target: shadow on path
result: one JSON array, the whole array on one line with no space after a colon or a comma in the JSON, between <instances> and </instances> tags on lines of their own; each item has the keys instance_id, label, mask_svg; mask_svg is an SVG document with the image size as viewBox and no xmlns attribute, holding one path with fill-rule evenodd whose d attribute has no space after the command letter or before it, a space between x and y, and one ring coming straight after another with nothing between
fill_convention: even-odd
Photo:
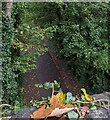
<instances>
[{"instance_id":1,"label":"shadow on path","mask_svg":"<svg viewBox=\"0 0 110 120\"><path fill-rule=\"evenodd\" d=\"M52 57L49 52L47 52L39 58L36 63L37 67L38 68L27 73L26 78L26 80L23 87L24 87L24 102L27 104L29 104L29 101L33 99L35 99L40 100L42 96L43 97L46 97L51 95L51 90L45 90L41 88L37 88L36 89L35 84L38 84L43 83L48 81L51 82L55 80L61 83L61 87L64 92L68 92L69 91L73 93L74 94L78 94L80 90L81 87L79 83L73 79L73 76L68 71L64 69L63 64L62 66L61 61L59 61Z\"/></svg>"}]
</instances>

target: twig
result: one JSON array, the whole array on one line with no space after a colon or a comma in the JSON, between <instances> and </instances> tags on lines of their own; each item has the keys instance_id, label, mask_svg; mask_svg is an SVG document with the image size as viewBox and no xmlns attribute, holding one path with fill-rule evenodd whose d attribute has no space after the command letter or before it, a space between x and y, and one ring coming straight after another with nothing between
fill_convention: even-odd
<instances>
[{"instance_id":1,"label":"twig","mask_svg":"<svg viewBox=\"0 0 110 120\"><path fill-rule=\"evenodd\" d=\"M52 98L54 94L54 83L52 83Z\"/></svg>"},{"instance_id":2,"label":"twig","mask_svg":"<svg viewBox=\"0 0 110 120\"><path fill-rule=\"evenodd\" d=\"M1 108L5 106L11 107L11 105L7 104L1 104L0 106Z\"/></svg>"},{"instance_id":3,"label":"twig","mask_svg":"<svg viewBox=\"0 0 110 120\"><path fill-rule=\"evenodd\" d=\"M44 103L48 101L49 100L45 100L36 102L37 103Z\"/></svg>"},{"instance_id":4,"label":"twig","mask_svg":"<svg viewBox=\"0 0 110 120\"><path fill-rule=\"evenodd\" d=\"M81 114L76 104L75 103L75 107L80 117L81 117Z\"/></svg>"},{"instance_id":5,"label":"twig","mask_svg":"<svg viewBox=\"0 0 110 120\"><path fill-rule=\"evenodd\" d=\"M6 117L1 117L0 120L5 119L9 119L13 116L10 116Z\"/></svg>"},{"instance_id":6,"label":"twig","mask_svg":"<svg viewBox=\"0 0 110 120\"><path fill-rule=\"evenodd\" d=\"M107 110L109 109L105 107L101 105L102 106L95 104L97 106L105 109Z\"/></svg>"},{"instance_id":7,"label":"twig","mask_svg":"<svg viewBox=\"0 0 110 120\"><path fill-rule=\"evenodd\" d=\"M109 100L105 99L101 99L97 100L91 101L86 102L88 101L84 102L83 101L73 102L73 104L80 103L94 103L100 101L105 101L109 102Z\"/></svg>"}]
</instances>

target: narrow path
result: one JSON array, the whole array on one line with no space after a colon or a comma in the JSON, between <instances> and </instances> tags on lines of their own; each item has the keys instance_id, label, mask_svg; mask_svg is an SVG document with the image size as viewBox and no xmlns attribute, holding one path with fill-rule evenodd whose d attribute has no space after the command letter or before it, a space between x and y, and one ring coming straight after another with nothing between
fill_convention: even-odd
<instances>
[{"instance_id":1,"label":"narrow path","mask_svg":"<svg viewBox=\"0 0 110 120\"><path fill-rule=\"evenodd\" d=\"M55 80L61 83L61 87L64 92L68 92L69 91L73 93L74 94L78 94L80 91L81 86L77 81L73 79L73 77L70 72L69 72L65 69L64 68L63 63L62 65L62 61L58 60L57 58L53 57L53 55L48 52L47 52L43 55L36 61L37 69L31 71L27 73L26 78L26 80L23 87L24 87L24 102L27 104L29 104L29 101L33 99L35 99L40 100L42 96L43 97L46 97L51 95L51 90L45 90L41 88L40 89L35 87L35 84L39 84L43 83L47 81L51 82Z\"/></svg>"}]
</instances>

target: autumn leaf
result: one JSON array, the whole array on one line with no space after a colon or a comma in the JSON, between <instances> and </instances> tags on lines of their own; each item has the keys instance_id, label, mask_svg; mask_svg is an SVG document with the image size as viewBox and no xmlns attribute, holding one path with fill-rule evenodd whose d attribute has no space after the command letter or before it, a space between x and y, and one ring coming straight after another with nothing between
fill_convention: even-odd
<instances>
[{"instance_id":1,"label":"autumn leaf","mask_svg":"<svg viewBox=\"0 0 110 120\"><path fill-rule=\"evenodd\" d=\"M63 104L65 103L65 94L62 93L64 92L59 92L56 96L56 97L58 100L59 101Z\"/></svg>"},{"instance_id":2,"label":"autumn leaf","mask_svg":"<svg viewBox=\"0 0 110 120\"><path fill-rule=\"evenodd\" d=\"M49 113L50 115L53 110L49 105L48 108L47 106L44 112L44 117L48 117Z\"/></svg>"},{"instance_id":3,"label":"autumn leaf","mask_svg":"<svg viewBox=\"0 0 110 120\"><path fill-rule=\"evenodd\" d=\"M46 105L43 105L43 106L34 112L32 113L31 118L35 118L40 119L38 118L43 118L44 113Z\"/></svg>"},{"instance_id":4,"label":"autumn leaf","mask_svg":"<svg viewBox=\"0 0 110 120\"><path fill-rule=\"evenodd\" d=\"M62 106L62 102L58 100L56 96L53 96L50 100L50 105L54 110L56 107L61 108Z\"/></svg>"},{"instance_id":5,"label":"autumn leaf","mask_svg":"<svg viewBox=\"0 0 110 120\"><path fill-rule=\"evenodd\" d=\"M31 118L34 118L39 119L47 117L50 113L51 115L52 109L50 107L46 107L46 105L43 105L43 106L34 112L33 113L31 116Z\"/></svg>"},{"instance_id":6,"label":"autumn leaf","mask_svg":"<svg viewBox=\"0 0 110 120\"><path fill-rule=\"evenodd\" d=\"M52 96L52 98L50 100L50 105L51 105L53 109L57 107L59 108L63 107L65 100L65 95L61 92L56 95Z\"/></svg>"},{"instance_id":7,"label":"autumn leaf","mask_svg":"<svg viewBox=\"0 0 110 120\"><path fill-rule=\"evenodd\" d=\"M59 117L63 114L73 110L76 108L73 107L71 108L62 108L64 109L55 108L49 116L50 117L54 116Z\"/></svg>"},{"instance_id":8,"label":"autumn leaf","mask_svg":"<svg viewBox=\"0 0 110 120\"><path fill-rule=\"evenodd\" d=\"M91 101L92 99L92 97L86 93L86 89L82 88L81 89L84 94L85 98L87 101Z\"/></svg>"}]
</instances>

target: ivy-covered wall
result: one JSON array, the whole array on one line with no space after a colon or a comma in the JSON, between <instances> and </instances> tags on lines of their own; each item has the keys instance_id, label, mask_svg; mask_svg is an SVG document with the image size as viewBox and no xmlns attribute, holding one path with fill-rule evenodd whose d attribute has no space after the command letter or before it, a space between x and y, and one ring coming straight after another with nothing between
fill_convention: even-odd
<instances>
[{"instance_id":1,"label":"ivy-covered wall","mask_svg":"<svg viewBox=\"0 0 110 120\"><path fill-rule=\"evenodd\" d=\"M2 87L2 38L0 37L0 96L1 94L0 100L0 104L2 100L2 92L3 94ZM2 35L2 29L1 31L2 27L2 12L0 12L0 36L3 36ZM2 3L0 3L0 11L2 11Z\"/></svg>"},{"instance_id":2,"label":"ivy-covered wall","mask_svg":"<svg viewBox=\"0 0 110 120\"><path fill-rule=\"evenodd\" d=\"M3 67L2 72L2 77L3 75L2 81L3 97L3 102L6 103L12 104L15 101L13 101L17 96L17 86L16 77L17 77L15 73L16 70L14 66L13 65L12 53L11 49L11 47L12 49L11 42L14 36L13 31L14 33L13 21L14 20L10 18L9 20L5 15L5 11L3 9L2 14L2 69Z\"/></svg>"}]
</instances>

